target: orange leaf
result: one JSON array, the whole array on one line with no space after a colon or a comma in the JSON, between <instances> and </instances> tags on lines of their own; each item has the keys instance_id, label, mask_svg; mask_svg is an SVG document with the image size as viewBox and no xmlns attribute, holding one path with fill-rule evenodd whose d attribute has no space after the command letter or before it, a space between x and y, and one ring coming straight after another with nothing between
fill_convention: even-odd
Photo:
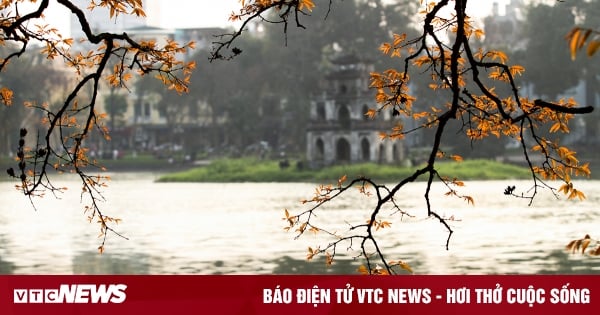
<instances>
[{"instance_id":1,"label":"orange leaf","mask_svg":"<svg viewBox=\"0 0 600 315\"><path fill-rule=\"evenodd\" d=\"M600 47L600 41L596 40L594 40L589 43L589 44L586 51L587 55L590 56L594 55L596 52Z\"/></svg>"},{"instance_id":2,"label":"orange leaf","mask_svg":"<svg viewBox=\"0 0 600 315\"><path fill-rule=\"evenodd\" d=\"M300 0L298 7L299 10L303 10L305 7L308 11L312 11L315 6L315 5L312 0Z\"/></svg>"},{"instance_id":3,"label":"orange leaf","mask_svg":"<svg viewBox=\"0 0 600 315\"><path fill-rule=\"evenodd\" d=\"M457 162L462 162L463 160L463 158L461 156L457 155L451 155L450 158Z\"/></svg>"},{"instance_id":4,"label":"orange leaf","mask_svg":"<svg viewBox=\"0 0 600 315\"><path fill-rule=\"evenodd\" d=\"M408 271L409 273L413 273L413 271L409 264L405 262L401 261L399 261L398 264L399 267L404 270Z\"/></svg>"},{"instance_id":5,"label":"orange leaf","mask_svg":"<svg viewBox=\"0 0 600 315\"><path fill-rule=\"evenodd\" d=\"M338 179L338 187L341 187L343 183L347 180L347 175L343 175L342 177Z\"/></svg>"},{"instance_id":6,"label":"orange leaf","mask_svg":"<svg viewBox=\"0 0 600 315\"><path fill-rule=\"evenodd\" d=\"M370 119L374 119L377 114L377 111L374 109L368 109L368 110L364 115L370 118Z\"/></svg>"},{"instance_id":7,"label":"orange leaf","mask_svg":"<svg viewBox=\"0 0 600 315\"><path fill-rule=\"evenodd\" d=\"M370 274L369 270L366 266L362 265L361 264L358 268L358 272L363 275L368 275Z\"/></svg>"},{"instance_id":8,"label":"orange leaf","mask_svg":"<svg viewBox=\"0 0 600 315\"><path fill-rule=\"evenodd\" d=\"M474 205L474 199L470 196L465 196L463 197L466 201L467 199L468 204Z\"/></svg>"}]
</instances>

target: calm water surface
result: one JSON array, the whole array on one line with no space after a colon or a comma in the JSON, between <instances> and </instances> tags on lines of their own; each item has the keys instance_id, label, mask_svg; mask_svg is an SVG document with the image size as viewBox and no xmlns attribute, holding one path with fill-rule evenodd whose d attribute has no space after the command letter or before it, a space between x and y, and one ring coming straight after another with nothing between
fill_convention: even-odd
<instances>
[{"instance_id":1,"label":"calm water surface","mask_svg":"<svg viewBox=\"0 0 600 315\"><path fill-rule=\"evenodd\" d=\"M107 200L102 206L105 212L123 219L116 229L131 239L125 240L110 234L104 255L97 254L99 228L94 224L87 224L76 181L61 179L70 190L57 200L49 196L36 200L37 212L33 209L29 201L14 190L13 183L0 182L0 272L22 274L75 274L116 273L139 274L260 274L283 273L354 273L360 262L352 259L354 252L341 251L335 268L326 268L322 261L305 262L306 248L327 244L321 235L307 235L295 241L293 234L284 232L283 209L297 210L304 209L299 200L312 196L315 185L302 183L234 183L230 184L196 183L183 184L154 183L155 174L117 174L105 194ZM582 237L587 233L600 238L598 223L600 219L600 181L586 181L577 183L589 198L584 201L569 201L555 198L543 191L530 208L527 201L503 196L503 188L510 184L523 191L531 186L530 182L493 181L489 182L467 182L464 192L475 198L475 207L461 200L444 196L445 189L435 186L433 204L440 214L457 218L452 224L454 231L449 250L445 250L446 232L439 222L425 217L422 182L410 186L397 198L400 205L416 217L402 219L390 210L383 211L381 218L392 222L392 229L379 230L383 245L390 258L406 260L418 274L600 273L600 258L569 254L562 249L569 240ZM340 232L347 226L347 222L364 222L374 200L351 191L347 196L329 205L315 222Z\"/></svg>"}]
</instances>

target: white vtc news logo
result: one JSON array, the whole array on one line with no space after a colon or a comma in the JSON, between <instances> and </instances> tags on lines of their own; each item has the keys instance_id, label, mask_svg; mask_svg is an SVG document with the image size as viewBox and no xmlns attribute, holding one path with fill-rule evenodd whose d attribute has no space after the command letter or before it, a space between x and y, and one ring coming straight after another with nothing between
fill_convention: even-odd
<instances>
[{"instance_id":1,"label":"white vtc news logo","mask_svg":"<svg viewBox=\"0 0 600 315\"><path fill-rule=\"evenodd\" d=\"M23 304L24 303L67 303L71 304L78 303L100 303L104 304L111 303L123 303L126 299L126 291L127 285L123 284L98 285L92 284L63 284L57 289L14 289L13 294L13 303Z\"/></svg>"}]
</instances>

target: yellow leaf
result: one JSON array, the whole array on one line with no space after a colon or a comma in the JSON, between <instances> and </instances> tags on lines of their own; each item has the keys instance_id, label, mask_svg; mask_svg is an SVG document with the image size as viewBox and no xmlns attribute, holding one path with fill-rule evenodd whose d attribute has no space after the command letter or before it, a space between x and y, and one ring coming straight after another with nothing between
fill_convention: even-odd
<instances>
[{"instance_id":1,"label":"yellow leaf","mask_svg":"<svg viewBox=\"0 0 600 315\"><path fill-rule=\"evenodd\" d=\"M596 40L594 40L589 43L589 44L586 52L588 56L591 56L595 54L596 52L600 47L600 41Z\"/></svg>"},{"instance_id":2,"label":"yellow leaf","mask_svg":"<svg viewBox=\"0 0 600 315\"><path fill-rule=\"evenodd\" d=\"M305 231L307 224L306 222L302 224L296 231L300 233L303 233Z\"/></svg>"},{"instance_id":3,"label":"yellow leaf","mask_svg":"<svg viewBox=\"0 0 600 315\"><path fill-rule=\"evenodd\" d=\"M369 270L366 266L362 265L361 264L358 268L358 272L363 275L368 275L370 274Z\"/></svg>"},{"instance_id":4,"label":"yellow leaf","mask_svg":"<svg viewBox=\"0 0 600 315\"><path fill-rule=\"evenodd\" d=\"M556 132L561 129L561 124L562 123L558 122L554 124L549 130L550 133L552 133Z\"/></svg>"},{"instance_id":5,"label":"yellow leaf","mask_svg":"<svg viewBox=\"0 0 600 315\"><path fill-rule=\"evenodd\" d=\"M366 113L364 115L370 118L370 119L374 119L377 114L377 111L374 109L368 109Z\"/></svg>"},{"instance_id":6,"label":"yellow leaf","mask_svg":"<svg viewBox=\"0 0 600 315\"><path fill-rule=\"evenodd\" d=\"M582 254L586 252L585 251L590 244L591 242L591 238L587 238L583 240L581 244L581 250Z\"/></svg>"},{"instance_id":7,"label":"yellow leaf","mask_svg":"<svg viewBox=\"0 0 600 315\"><path fill-rule=\"evenodd\" d=\"M485 34L483 30L479 29L475 29L475 31L474 32L477 39L481 39L484 35Z\"/></svg>"},{"instance_id":8,"label":"yellow leaf","mask_svg":"<svg viewBox=\"0 0 600 315\"><path fill-rule=\"evenodd\" d=\"M134 15L141 17L146 17L146 15L144 11L141 7L137 7L133 9L131 13Z\"/></svg>"},{"instance_id":9,"label":"yellow leaf","mask_svg":"<svg viewBox=\"0 0 600 315\"><path fill-rule=\"evenodd\" d=\"M0 89L0 93L1 101L7 106L8 106L12 105L13 95L13 91L5 87L3 87Z\"/></svg>"},{"instance_id":10,"label":"yellow leaf","mask_svg":"<svg viewBox=\"0 0 600 315\"><path fill-rule=\"evenodd\" d=\"M522 75L522 74L525 70L526 69L522 66L518 65L514 65L509 68L510 71L513 76L518 75Z\"/></svg>"},{"instance_id":11,"label":"yellow leaf","mask_svg":"<svg viewBox=\"0 0 600 315\"><path fill-rule=\"evenodd\" d=\"M405 262L401 261L399 263L398 261L398 266L402 269L403 269L409 272L409 273L413 273L413 271L409 264Z\"/></svg>"},{"instance_id":12,"label":"yellow leaf","mask_svg":"<svg viewBox=\"0 0 600 315\"><path fill-rule=\"evenodd\" d=\"M590 35L591 35L592 31L591 29L587 29L584 34L584 35L580 37L578 43L577 48L578 50L582 48Z\"/></svg>"},{"instance_id":13,"label":"yellow leaf","mask_svg":"<svg viewBox=\"0 0 600 315\"><path fill-rule=\"evenodd\" d=\"M452 183L457 186L461 187L465 186L464 182L460 181L456 179L454 179Z\"/></svg>"},{"instance_id":14,"label":"yellow leaf","mask_svg":"<svg viewBox=\"0 0 600 315\"><path fill-rule=\"evenodd\" d=\"M311 260L316 255L319 253L319 248L313 249L311 248L313 247L308 247L308 253L306 258L307 260Z\"/></svg>"},{"instance_id":15,"label":"yellow leaf","mask_svg":"<svg viewBox=\"0 0 600 315\"><path fill-rule=\"evenodd\" d=\"M379 49L383 54L388 55L392 48L392 45L389 43L383 43L380 47Z\"/></svg>"},{"instance_id":16,"label":"yellow leaf","mask_svg":"<svg viewBox=\"0 0 600 315\"><path fill-rule=\"evenodd\" d=\"M577 243L577 240L573 240L569 242L568 245L567 244L565 248L567 251L571 251L573 254L576 250L575 247Z\"/></svg>"},{"instance_id":17,"label":"yellow leaf","mask_svg":"<svg viewBox=\"0 0 600 315\"><path fill-rule=\"evenodd\" d=\"M393 45L397 47L398 46L403 42L406 40L407 35L405 33L403 34L394 34L393 36L394 38Z\"/></svg>"},{"instance_id":18,"label":"yellow leaf","mask_svg":"<svg viewBox=\"0 0 600 315\"><path fill-rule=\"evenodd\" d=\"M378 226L377 229L382 228L391 227L391 223L387 221L381 221Z\"/></svg>"},{"instance_id":19,"label":"yellow leaf","mask_svg":"<svg viewBox=\"0 0 600 315\"><path fill-rule=\"evenodd\" d=\"M315 5L312 0L300 0L298 7L299 10L303 10L305 7L308 11L312 11L315 6Z\"/></svg>"},{"instance_id":20,"label":"yellow leaf","mask_svg":"<svg viewBox=\"0 0 600 315\"><path fill-rule=\"evenodd\" d=\"M580 35L580 29L576 28L577 29L572 30L568 36L570 41L569 42L571 56L572 60L575 60L577 51L578 39Z\"/></svg>"},{"instance_id":21,"label":"yellow leaf","mask_svg":"<svg viewBox=\"0 0 600 315\"><path fill-rule=\"evenodd\" d=\"M332 255L328 252L326 252L326 264L327 266L331 266L333 264L333 260L334 260Z\"/></svg>"},{"instance_id":22,"label":"yellow leaf","mask_svg":"<svg viewBox=\"0 0 600 315\"><path fill-rule=\"evenodd\" d=\"M451 155L450 158L457 162L462 162L463 160L463 158L461 156L457 155Z\"/></svg>"},{"instance_id":23,"label":"yellow leaf","mask_svg":"<svg viewBox=\"0 0 600 315\"><path fill-rule=\"evenodd\" d=\"M573 197L577 197L580 200L584 200L586 199L586 195L583 192L576 189L573 189L573 193L576 195Z\"/></svg>"},{"instance_id":24,"label":"yellow leaf","mask_svg":"<svg viewBox=\"0 0 600 315\"><path fill-rule=\"evenodd\" d=\"M566 183L559 188L558 192L563 192L561 193L568 194L572 189L572 183Z\"/></svg>"},{"instance_id":25,"label":"yellow leaf","mask_svg":"<svg viewBox=\"0 0 600 315\"><path fill-rule=\"evenodd\" d=\"M507 55L504 52L500 51L490 51L486 54L491 57L492 61L493 60L499 59L501 63L506 63L508 59Z\"/></svg>"},{"instance_id":26,"label":"yellow leaf","mask_svg":"<svg viewBox=\"0 0 600 315\"><path fill-rule=\"evenodd\" d=\"M342 177L338 179L338 187L341 187L343 183L347 180L347 175L343 175Z\"/></svg>"},{"instance_id":27,"label":"yellow leaf","mask_svg":"<svg viewBox=\"0 0 600 315\"><path fill-rule=\"evenodd\" d=\"M474 199L470 196L465 196L463 197L466 201L467 199L468 204L474 205Z\"/></svg>"}]
</instances>

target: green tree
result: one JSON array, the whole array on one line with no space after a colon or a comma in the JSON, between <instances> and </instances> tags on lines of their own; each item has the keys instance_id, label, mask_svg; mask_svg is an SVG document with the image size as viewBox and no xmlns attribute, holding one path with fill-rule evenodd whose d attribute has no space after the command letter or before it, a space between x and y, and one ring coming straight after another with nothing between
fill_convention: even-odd
<instances>
[{"instance_id":1,"label":"green tree","mask_svg":"<svg viewBox=\"0 0 600 315\"><path fill-rule=\"evenodd\" d=\"M0 77L0 86L7 88L12 87L12 92L11 105L0 107L0 136L4 145L0 149L1 154L13 153L17 145L15 142L16 131L27 124L37 125L41 118L39 114L34 112L33 107L49 106L53 104L53 94L49 91L54 91L59 93L63 90L67 80L64 74L45 64L43 58L36 54L31 53L27 53L13 63ZM10 51L10 47L3 47L1 54L8 54ZM27 104L27 106L20 106L23 104Z\"/></svg>"},{"instance_id":2,"label":"green tree","mask_svg":"<svg viewBox=\"0 0 600 315\"><path fill-rule=\"evenodd\" d=\"M549 99L555 99L558 95L575 86L579 83L582 68L581 64L571 62L569 50L565 48L565 42L557 39L557 34L565 36L575 24L575 17L570 7L562 4L549 5L545 4L538 4L528 8L525 20L523 36L527 41L525 51L520 54L523 58L521 62L527 71L523 78L532 84L534 93Z\"/></svg>"}]
</instances>

